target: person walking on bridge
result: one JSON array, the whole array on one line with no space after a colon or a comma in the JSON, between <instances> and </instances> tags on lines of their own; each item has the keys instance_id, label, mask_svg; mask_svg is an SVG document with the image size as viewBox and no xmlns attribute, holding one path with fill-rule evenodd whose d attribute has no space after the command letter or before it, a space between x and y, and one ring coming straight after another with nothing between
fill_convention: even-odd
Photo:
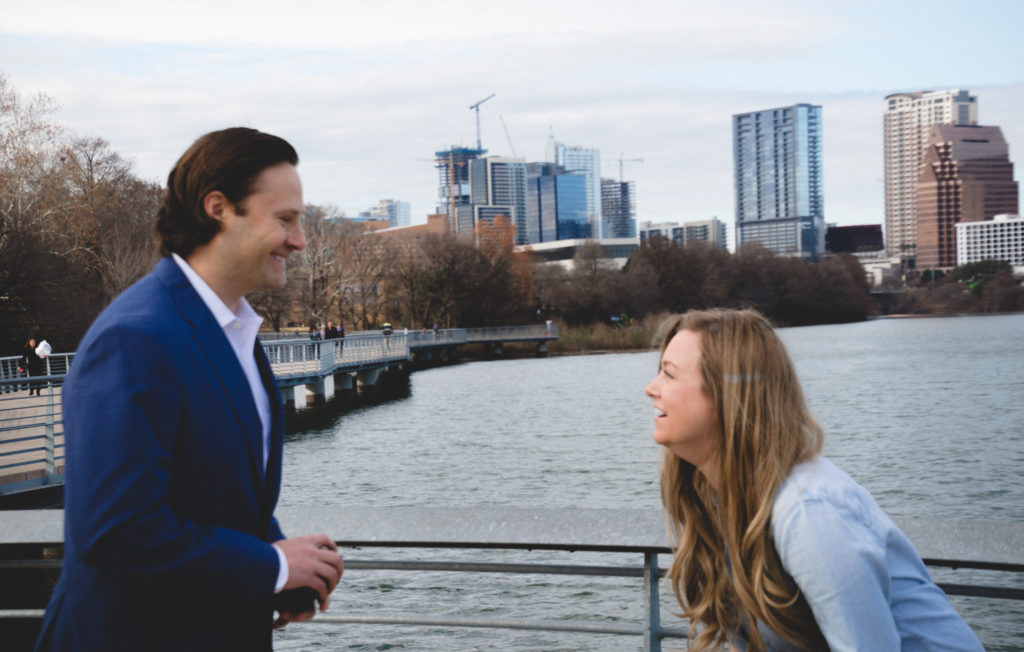
<instances>
[{"instance_id":1,"label":"person walking on bridge","mask_svg":"<svg viewBox=\"0 0 1024 652\"><path fill-rule=\"evenodd\" d=\"M268 361L256 336L261 320L245 299L245 294L284 286L286 257L306 246L301 224L303 200L295 150L281 138L247 128L232 128L203 135L186 151L169 174L168 187L156 220L161 257L154 271L121 294L95 321L82 341L63 388L66 445L64 566L44 619L38 650L271 650L273 627L314 616L316 600L323 611L344 570L334 542L324 534L285 538L274 514L282 478L283 406Z\"/></svg>"},{"instance_id":2,"label":"person walking on bridge","mask_svg":"<svg viewBox=\"0 0 1024 652\"><path fill-rule=\"evenodd\" d=\"M35 338L29 338L24 347L23 358L21 362L21 367L26 375L29 377L45 375L45 361L37 351L37 342ZM42 381L38 381L35 385L30 380L28 384L29 392L29 396L36 395L41 395Z\"/></svg>"}]
</instances>

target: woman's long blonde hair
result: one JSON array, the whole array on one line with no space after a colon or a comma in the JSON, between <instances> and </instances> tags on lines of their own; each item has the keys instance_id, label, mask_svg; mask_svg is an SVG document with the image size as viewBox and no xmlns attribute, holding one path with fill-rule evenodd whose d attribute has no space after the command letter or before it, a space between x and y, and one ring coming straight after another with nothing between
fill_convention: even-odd
<instances>
[{"instance_id":1,"label":"woman's long blonde hair","mask_svg":"<svg viewBox=\"0 0 1024 652\"><path fill-rule=\"evenodd\" d=\"M702 650L722 645L746 622L751 651L765 647L757 630L758 621L803 649L828 649L805 599L783 567L772 540L770 525L774 494L795 465L822 453L823 431L808 411L795 370L782 342L762 315L752 310L715 310L691 311L670 320L663 326L662 352L677 331L690 330L700 334L702 387L717 413L718 437L712 463L718 468L718 492L694 466L665 450L661 479L662 498L677 547L669 574L676 597L690 621L691 649Z\"/></svg>"}]
</instances>

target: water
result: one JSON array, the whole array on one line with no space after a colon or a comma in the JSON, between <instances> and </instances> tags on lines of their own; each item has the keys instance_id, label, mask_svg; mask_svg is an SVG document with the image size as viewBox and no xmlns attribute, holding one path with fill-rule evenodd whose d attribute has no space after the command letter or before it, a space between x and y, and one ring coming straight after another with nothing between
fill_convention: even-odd
<instances>
[{"instance_id":1,"label":"water","mask_svg":"<svg viewBox=\"0 0 1024 652\"><path fill-rule=\"evenodd\" d=\"M585 507L659 509L658 448L650 439L653 411L642 390L656 370L656 352L471 363L413 373L408 397L335 416L327 423L288 436L281 505ZM856 324L783 329L782 335L798 368L811 408L827 432L826 454L872 492L892 516L1024 521L1024 403L1024 314L952 318L881 320ZM334 596L332 610L338 613L580 620L590 622L641 622L640 580L508 575L478 575L362 571L349 573ZM290 627L277 635L277 649L533 650L640 650L639 638L534 632L316 624ZM952 598L989 650L1024 649L1024 605L1012 601ZM363 550L345 551L348 558L472 559L508 562L642 564L640 557L552 553ZM935 569L936 580L956 582L986 581L992 574ZM662 620L668 626L682 626L670 591L662 587ZM684 648L683 642L668 640L666 648ZM1024 587L1019 577L1000 579Z\"/></svg>"}]
</instances>

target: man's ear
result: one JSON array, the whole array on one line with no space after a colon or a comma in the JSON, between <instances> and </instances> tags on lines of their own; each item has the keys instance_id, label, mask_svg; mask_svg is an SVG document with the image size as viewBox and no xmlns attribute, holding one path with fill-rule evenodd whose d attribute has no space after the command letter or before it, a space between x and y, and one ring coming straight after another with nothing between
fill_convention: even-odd
<instances>
[{"instance_id":1,"label":"man's ear","mask_svg":"<svg viewBox=\"0 0 1024 652\"><path fill-rule=\"evenodd\" d=\"M203 205L206 215L212 219L222 222L224 213L230 205L230 203L220 190L210 191L204 198Z\"/></svg>"}]
</instances>

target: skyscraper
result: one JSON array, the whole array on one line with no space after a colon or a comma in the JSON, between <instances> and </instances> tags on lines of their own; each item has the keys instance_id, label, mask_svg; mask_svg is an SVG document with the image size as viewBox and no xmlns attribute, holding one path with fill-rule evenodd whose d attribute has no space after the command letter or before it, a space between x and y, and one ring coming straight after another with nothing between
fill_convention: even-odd
<instances>
[{"instance_id":1,"label":"skyscraper","mask_svg":"<svg viewBox=\"0 0 1024 652\"><path fill-rule=\"evenodd\" d=\"M884 131L885 241L889 256L914 257L917 245L917 209L916 192L923 150L931 126L936 124L977 125L977 99L965 90L925 91L892 94L885 98Z\"/></svg>"},{"instance_id":2,"label":"skyscraper","mask_svg":"<svg viewBox=\"0 0 1024 652\"><path fill-rule=\"evenodd\" d=\"M1013 178L1013 165L1009 160L1007 144L998 126L961 126L941 124L931 127L926 143L916 191L917 237L916 267L921 270L952 268L957 264L956 223L988 220L999 214L1012 214L1018 211L1018 187Z\"/></svg>"},{"instance_id":3,"label":"skyscraper","mask_svg":"<svg viewBox=\"0 0 1024 652\"><path fill-rule=\"evenodd\" d=\"M637 236L635 213L635 187L633 181L623 182L605 178L601 180L603 228L601 237L608 238L633 238Z\"/></svg>"},{"instance_id":4,"label":"skyscraper","mask_svg":"<svg viewBox=\"0 0 1024 652\"><path fill-rule=\"evenodd\" d=\"M481 222L493 223L495 217L504 214L516 228L516 244L525 244L527 240L527 165L524 159L490 156L469 160L470 176L470 200L473 212L473 222L468 232L464 230L460 218L459 232L470 234L475 226Z\"/></svg>"},{"instance_id":5,"label":"skyscraper","mask_svg":"<svg viewBox=\"0 0 1024 652\"><path fill-rule=\"evenodd\" d=\"M592 231L586 210L587 198L585 178L582 174L568 173L563 166L552 163L537 163L527 164L527 243L535 243L592 237Z\"/></svg>"},{"instance_id":6,"label":"skyscraper","mask_svg":"<svg viewBox=\"0 0 1024 652\"><path fill-rule=\"evenodd\" d=\"M593 237L602 237L601 227L602 223L602 188L601 183L600 150L574 146L568 146L550 139L549 144L549 157L551 161L564 167L568 172L584 175L587 201L586 209L588 222L590 223Z\"/></svg>"},{"instance_id":7,"label":"skyscraper","mask_svg":"<svg viewBox=\"0 0 1024 652\"><path fill-rule=\"evenodd\" d=\"M473 212L470 203L470 162L486 153L486 150L460 147L452 147L451 149L435 152L435 165L439 173L439 183L437 213L447 215L450 232L472 234L473 222Z\"/></svg>"},{"instance_id":8,"label":"skyscraper","mask_svg":"<svg viewBox=\"0 0 1024 652\"><path fill-rule=\"evenodd\" d=\"M758 242L780 254L815 258L824 252L824 228L822 184L821 137L821 106L807 104L799 104L791 106L733 115L734 171L737 246L752 242Z\"/></svg>"}]
</instances>

